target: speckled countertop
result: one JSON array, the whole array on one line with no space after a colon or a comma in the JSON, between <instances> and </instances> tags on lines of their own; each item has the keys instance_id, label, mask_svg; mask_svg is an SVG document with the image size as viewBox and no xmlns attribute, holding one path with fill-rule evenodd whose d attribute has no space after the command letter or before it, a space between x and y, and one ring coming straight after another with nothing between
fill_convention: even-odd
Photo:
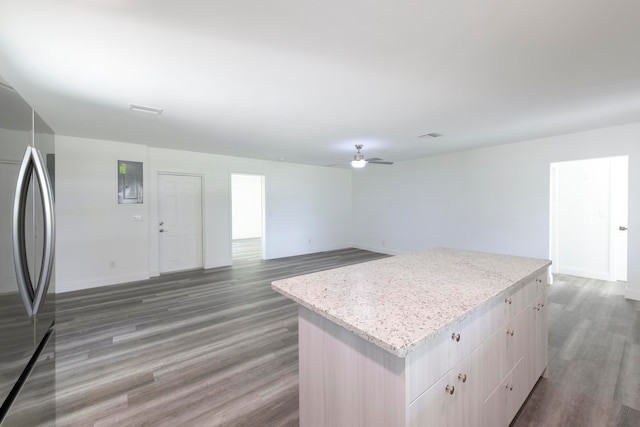
<instances>
[{"instance_id":1,"label":"speckled countertop","mask_svg":"<svg viewBox=\"0 0 640 427\"><path fill-rule=\"evenodd\" d=\"M415 348L437 335L438 331L454 322L462 320L481 306L502 295L512 287L525 284L542 273L552 263L547 260L442 248L427 250L300 276L273 282L271 287L278 292L326 318L397 356L404 357Z\"/></svg>"}]
</instances>

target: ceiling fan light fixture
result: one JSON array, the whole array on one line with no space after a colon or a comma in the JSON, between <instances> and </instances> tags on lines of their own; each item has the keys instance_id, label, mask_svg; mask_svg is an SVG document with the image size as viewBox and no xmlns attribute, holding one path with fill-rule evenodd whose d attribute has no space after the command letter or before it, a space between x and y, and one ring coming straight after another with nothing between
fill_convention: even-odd
<instances>
[{"instance_id":1,"label":"ceiling fan light fixture","mask_svg":"<svg viewBox=\"0 0 640 427\"><path fill-rule=\"evenodd\" d=\"M352 160L350 163L353 168L363 168L366 166L367 162L367 161L363 159L358 159L360 160Z\"/></svg>"}]
</instances>

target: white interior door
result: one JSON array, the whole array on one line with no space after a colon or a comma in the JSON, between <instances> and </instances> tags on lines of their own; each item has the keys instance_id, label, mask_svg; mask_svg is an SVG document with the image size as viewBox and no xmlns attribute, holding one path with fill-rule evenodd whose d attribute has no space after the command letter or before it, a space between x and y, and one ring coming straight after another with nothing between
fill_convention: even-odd
<instances>
[{"instance_id":1,"label":"white interior door","mask_svg":"<svg viewBox=\"0 0 640 427\"><path fill-rule=\"evenodd\" d=\"M627 233L628 217L628 156L611 158L612 170L612 189L611 194L613 211L612 216L613 240L612 245L615 252L614 254L615 280L622 281L627 281L627 275L628 241Z\"/></svg>"},{"instance_id":2,"label":"white interior door","mask_svg":"<svg viewBox=\"0 0 640 427\"><path fill-rule=\"evenodd\" d=\"M177 175L171 174L159 174L158 179L159 199L158 225L159 241L159 265L160 273L165 273L190 269L202 268L202 184L200 176Z\"/></svg>"}]
</instances>

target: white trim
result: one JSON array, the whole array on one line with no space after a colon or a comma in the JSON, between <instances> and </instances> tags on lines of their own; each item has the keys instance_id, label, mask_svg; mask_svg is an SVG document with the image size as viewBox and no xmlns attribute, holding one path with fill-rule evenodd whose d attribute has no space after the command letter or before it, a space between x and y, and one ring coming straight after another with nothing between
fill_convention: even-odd
<instances>
[{"instance_id":1,"label":"white trim","mask_svg":"<svg viewBox=\"0 0 640 427\"><path fill-rule=\"evenodd\" d=\"M86 281L66 282L64 288L60 290L60 285L57 283L56 290L56 294L93 288L116 285L124 283L149 279L150 277L147 271L140 271L140 272L94 278L92 280Z\"/></svg>"}]
</instances>

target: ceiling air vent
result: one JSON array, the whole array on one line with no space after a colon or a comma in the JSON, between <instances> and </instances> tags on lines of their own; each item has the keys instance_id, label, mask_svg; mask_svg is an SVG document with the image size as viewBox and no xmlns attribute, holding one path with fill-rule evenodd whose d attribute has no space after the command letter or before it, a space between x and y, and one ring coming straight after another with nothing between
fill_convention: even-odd
<instances>
[{"instance_id":1,"label":"ceiling air vent","mask_svg":"<svg viewBox=\"0 0 640 427\"><path fill-rule=\"evenodd\" d=\"M130 107L131 111L144 113L149 114L159 115L163 113L163 109L152 107L142 105L134 104L130 104Z\"/></svg>"},{"instance_id":2,"label":"ceiling air vent","mask_svg":"<svg viewBox=\"0 0 640 427\"><path fill-rule=\"evenodd\" d=\"M421 138L436 138L444 136L440 133L436 132L431 132L433 133L429 133L418 136Z\"/></svg>"}]
</instances>

